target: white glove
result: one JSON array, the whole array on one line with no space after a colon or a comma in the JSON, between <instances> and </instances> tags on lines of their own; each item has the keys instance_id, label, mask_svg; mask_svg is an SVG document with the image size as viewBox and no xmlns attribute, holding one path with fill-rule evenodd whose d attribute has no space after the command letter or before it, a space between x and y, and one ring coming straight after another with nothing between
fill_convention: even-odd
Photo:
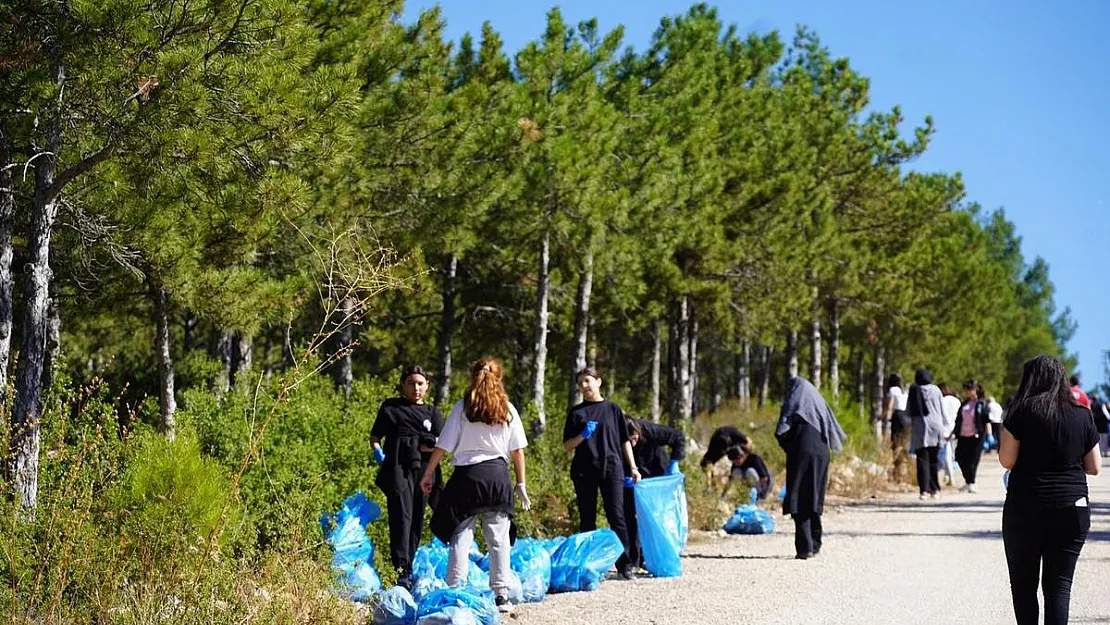
<instances>
[{"instance_id":1,"label":"white glove","mask_svg":"<svg viewBox=\"0 0 1110 625\"><path fill-rule=\"evenodd\" d=\"M519 500L522 509L526 511L530 509L531 503L526 490L526 486L524 482L518 482L515 487L515 495Z\"/></svg>"}]
</instances>

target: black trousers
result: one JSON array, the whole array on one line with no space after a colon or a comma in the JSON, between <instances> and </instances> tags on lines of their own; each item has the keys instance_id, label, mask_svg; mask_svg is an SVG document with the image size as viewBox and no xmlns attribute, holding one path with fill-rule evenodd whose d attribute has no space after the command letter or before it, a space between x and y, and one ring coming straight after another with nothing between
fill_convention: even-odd
<instances>
[{"instance_id":1,"label":"black trousers","mask_svg":"<svg viewBox=\"0 0 1110 625\"><path fill-rule=\"evenodd\" d=\"M976 476L982 453L982 445L981 440L977 437L961 437L957 439L955 454L955 459L959 466L964 479L965 483L970 485L976 483Z\"/></svg>"},{"instance_id":2,"label":"black trousers","mask_svg":"<svg viewBox=\"0 0 1110 625\"><path fill-rule=\"evenodd\" d=\"M917 477L919 488L921 493L934 493L939 492L939 447L934 446L920 448L916 450L916 455Z\"/></svg>"},{"instance_id":3,"label":"black trousers","mask_svg":"<svg viewBox=\"0 0 1110 625\"><path fill-rule=\"evenodd\" d=\"M638 524L633 489L626 488L624 494L624 516L628 540L627 545L628 560L631 565L638 567L642 567L642 553L638 533Z\"/></svg>"},{"instance_id":4,"label":"black trousers","mask_svg":"<svg viewBox=\"0 0 1110 625\"><path fill-rule=\"evenodd\" d=\"M411 570L411 566L422 537L426 504L426 498L419 486L419 477L414 476L407 483L412 489L393 495L386 496L390 542L391 563L403 575Z\"/></svg>"},{"instance_id":5,"label":"black trousers","mask_svg":"<svg viewBox=\"0 0 1110 625\"><path fill-rule=\"evenodd\" d=\"M609 526L616 533L626 551L617 562L618 569L629 566L629 540L624 511L624 489L623 476L603 478L595 476L578 476L572 478L580 517L579 531L584 532L597 530L597 499L600 492Z\"/></svg>"},{"instance_id":6,"label":"black trousers","mask_svg":"<svg viewBox=\"0 0 1110 625\"><path fill-rule=\"evenodd\" d=\"M819 554L822 544L822 533L821 514L810 514L806 515L794 514L793 518L795 525L795 544L797 554Z\"/></svg>"},{"instance_id":7,"label":"black trousers","mask_svg":"<svg viewBox=\"0 0 1110 625\"><path fill-rule=\"evenodd\" d=\"M1044 625L1062 625L1068 622L1071 586L1076 564L1090 527L1090 507L1069 506L1061 508L1046 507L1037 502L1008 497L1004 506L1002 529L1005 550L1009 572L1012 597L1017 625L1037 625L1039 608L1037 590L1039 580L1045 599L1045 612ZM1043 579L1038 579L1043 565Z\"/></svg>"}]
</instances>

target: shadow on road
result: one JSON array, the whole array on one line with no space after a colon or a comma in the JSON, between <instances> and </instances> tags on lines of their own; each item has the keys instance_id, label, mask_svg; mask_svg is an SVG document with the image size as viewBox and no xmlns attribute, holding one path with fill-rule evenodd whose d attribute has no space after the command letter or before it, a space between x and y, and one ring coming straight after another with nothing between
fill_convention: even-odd
<instances>
[{"instance_id":1,"label":"shadow on road","mask_svg":"<svg viewBox=\"0 0 1110 625\"><path fill-rule=\"evenodd\" d=\"M794 556L778 555L732 555L718 554L714 555L708 554L691 554L689 553L682 556L683 558L688 559L728 560L793 560Z\"/></svg>"}]
</instances>

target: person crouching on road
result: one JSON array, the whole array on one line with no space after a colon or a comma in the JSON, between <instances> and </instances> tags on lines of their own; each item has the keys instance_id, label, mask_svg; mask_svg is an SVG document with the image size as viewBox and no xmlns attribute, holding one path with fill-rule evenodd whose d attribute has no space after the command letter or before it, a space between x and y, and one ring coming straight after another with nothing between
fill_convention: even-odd
<instances>
[{"instance_id":1,"label":"person crouching on road","mask_svg":"<svg viewBox=\"0 0 1110 625\"><path fill-rule=\"evenodd\" d=\"M764 500L774 492L774 486L773 477L762 458L758 454L750 453L738 446L731 448L727 451L727 456L732 464L729 481L720 497L724 498L735 481L749 481L753 484L757 494L757 500Z\"/></svg>"},{"instance_id":2,"label":"person crouching on road","mask_svg":"<svg viewBox=\"0 0 1110 625\"><path fill-rule=\"evenodd\" d=\"M486 358L472 364L470 382L463 399L454 405L420 483L424 493L430 492L435 480L434 472L445 455L450 452L454 471L433 514L431 529L436 537L450 545L447 582L452 587L464 585L468 577L469 554L477 521L481 520L484 537L489 550L490 585L500 612L510 612L512 607L509 597L511 533L515 496L525 511L531 508L527 492L524 450L527 441L522 421L516 409L509 401L502 382L503 368L497 360ZM507 468L510 459L516 476L516 485L511 484Z\"/></svg>"},{"instance_id":3,"label":"person crouching on road","mask_svg":"<svg viewBox=\"0 0 1110 625\"><path fill-rule=\"evenodd\" d=\"M641 477L629 438L626 418L620 406L603 398L601 394L602 379L595 369L587 368L577 373L576 380L584 400L568 410L563 436L565 449L575 452L571 464L571 475L580 516L579 533L596 530L598 492L600 492L609 526L617 535L626 550L616 562L618 573L622 579L632 579L633 573L629 551L629 539L624 512L625 462L629 469L629 476L633 484L640 481Z\"/></svg>"}]
</instances>

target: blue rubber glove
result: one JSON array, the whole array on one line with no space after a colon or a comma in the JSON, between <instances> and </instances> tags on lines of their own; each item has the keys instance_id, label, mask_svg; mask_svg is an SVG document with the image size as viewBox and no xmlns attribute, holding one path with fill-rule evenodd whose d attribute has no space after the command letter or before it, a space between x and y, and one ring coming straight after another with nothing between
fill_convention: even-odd
<instances>
[{"instance_id":1,"label":"blue rubber glove","mask_svg":"<svg viewBox=\"0 0 1110 625\"><path fill-rule=\"evenodd\" d=\"M592 437L598 426L598 421L588 421L581 435L583 440L587 440Z\"/></svg>"},{"instance_id":2,"label":"blue rubber glove","mask_svg":"<svg viewBox=\"0 0 1110 625\"><path fill-rule=\"evenodd\" d=\"M671 460L666 472L667 475L674 475L680 473L679 465L679 461L675 460Z\"/></svg>"},{"instance_id":3,"label":"blue rubber glove","mask_svg":"<svg viewBox=\"0 0 1110 625\"><path fill-rule=\"evenodd\" d=\"M1002 475L1002 479L1004 490L1008 492L1008 484L1010 476L1011 470L1005 470Z\"/></svg>"},{"instance_id":4,"label":"blue rubber glove","mask_svg":"<svg viewBox=\"0 0 1110 625\"><path fill-rule=\"evenodd\" d=\"M384 462L386 457L382 448L380 447L374 449L373 454L373 458L376 464L380 464Z\"/></svg>"}]
</instances>

